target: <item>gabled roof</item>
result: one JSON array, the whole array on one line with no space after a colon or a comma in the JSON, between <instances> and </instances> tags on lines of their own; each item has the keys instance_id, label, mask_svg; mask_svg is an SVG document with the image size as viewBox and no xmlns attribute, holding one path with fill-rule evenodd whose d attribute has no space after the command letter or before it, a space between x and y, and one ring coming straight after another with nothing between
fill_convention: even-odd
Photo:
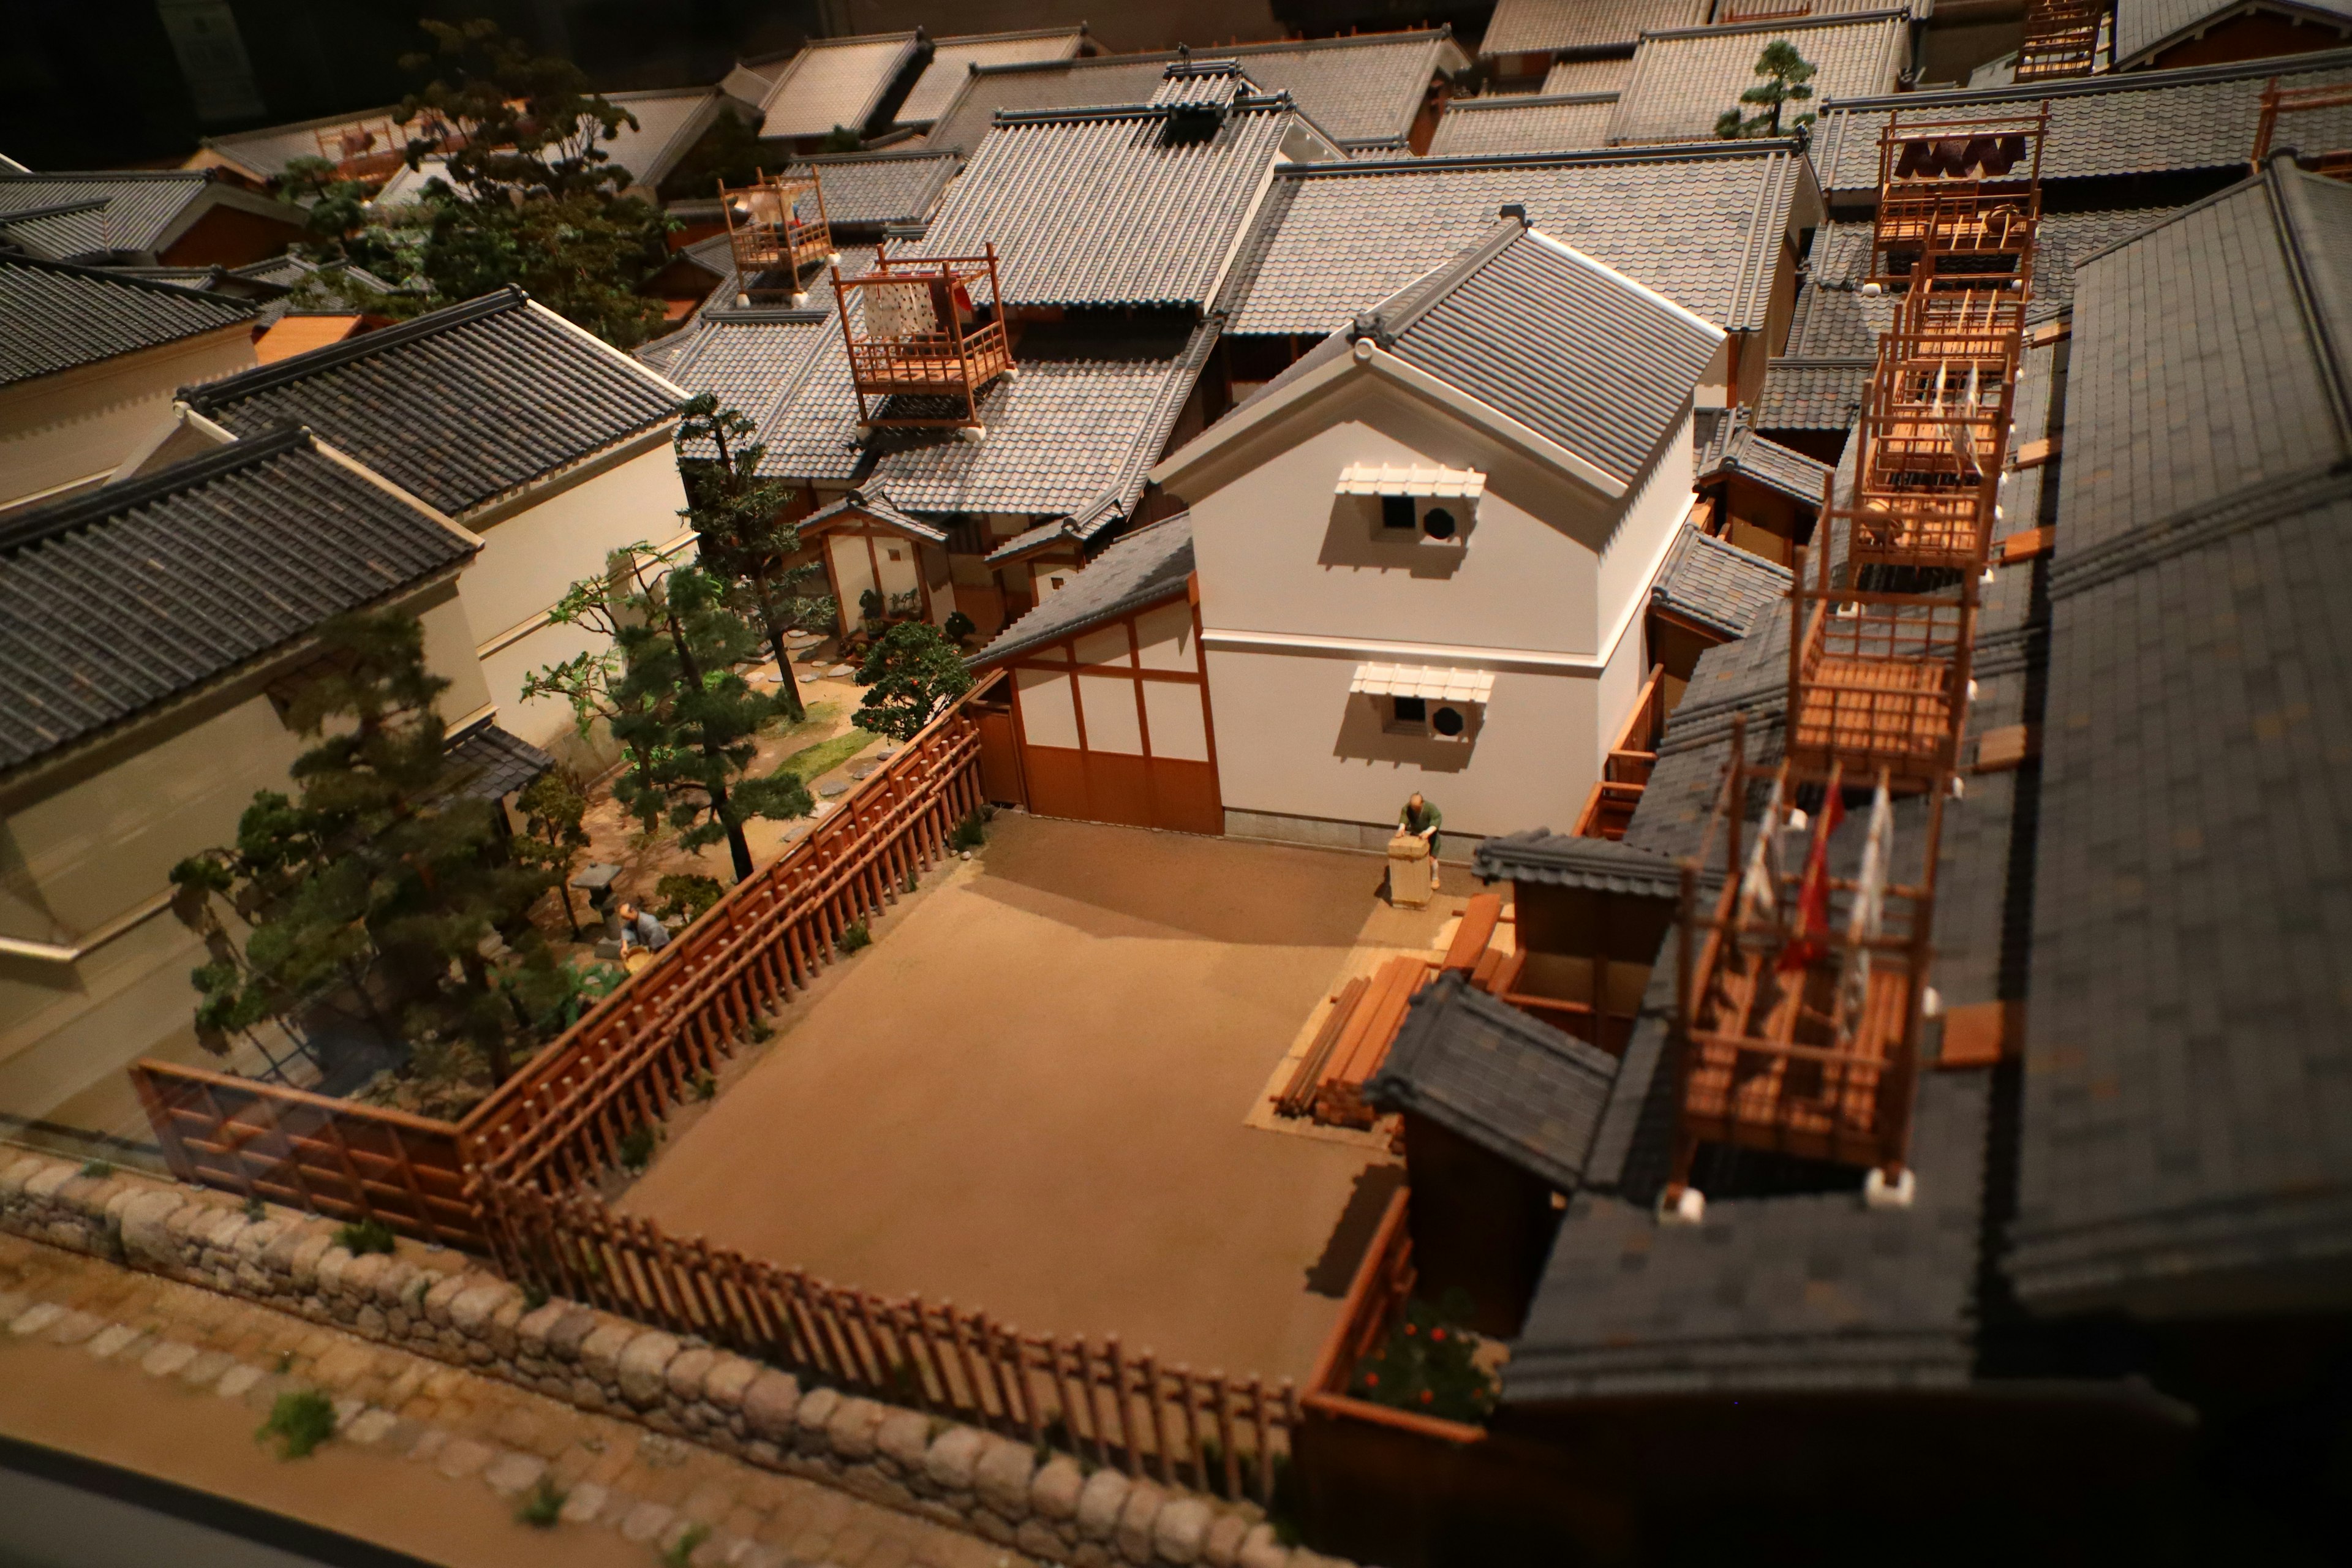
<instances>
[{"instance_id":1,"label":"gabled roof","mask_svg":"<svg viewBox=\"0 0 2352 1568\"><path fill-rule=\"evenodd\" d=\"M1579 151L1600 146L1618 97L1612 91L1552 95L1518 95L1452 100L1442 117L1428 150L1432 156L1511 153Z\"/></svg>"},{"instance_id":2,"label":"gabled roof","mask_svg":"<svg viewBox=\"0 0 2352 1568\"><path fill-rule=\"evenodd\" d=\"M1270 171L1286 149L1323 143L1286 100L1243 98L1207 135L1174 105L1145 105L1001 117L949 192L916 255L963 256L994 245L1003 297L1013 305L1114 305L1206 307L1225 275L1246 225L1263 199Z\"/></svg>"},{"instance_id":3,"label":"gabled roof","mask_svg":"<svg viewBox=\"0 0 2352 1568\"><path fill-rule=\"evenodd\" d=\"M0 386L231 327L248 326L256 318L255 307L247 301L168 283L121 276L112 271L0 256Z\"/></svg>"},{"instance_id":4,"label":"gabled roof","mask_svg":"<svg viewBox=\"0 0 2352 1568\"><path fill-rule=\"evenodd\" d=\"M979 440L960 439L952 430L886 429L874 434L874 477L902 508L929 513L994 512L1053 517L1078 513L1106 498L1117 511L1131 512L1216 340L1219 325L1212 320L1181 335L1162 332L1112 342L1085 332L1057 332L1040 323L1024 333L1018 351L1019 376L992 383L979 400L985 433Z\"/></svg>"},{"instance_id":5,"label":"gabled roof","mask_svg":"<svg viewBox=\"0 0 2352 1568\"><path fill-rule=\"evenodd\" d=\"M2112 55L2115 69L2129 69L2167 48L2195 38L2212 26L2237 16L2259 13L2308 18L2338 30L2352 29L2352 4L2345 0L2116 0Z\"/></svg>"},{"instance_id":6,"label":"gabled roof","mask_svg":"<svg viewBox=\"0 0 2352 1568\"><path fill-rule=\"evenodd\" d=\"M227 205L299 230L301 220L298 211L215 179L211 170L192 171L0 172L0 226L50 259L70 259L103 252L152 252L164 247L213 205Z\"/></svg>"},{"instance_id":7,"label":"gabled roof","mask_svg":"<svg viewBox=\"0 0 2352 1568\"><path fill-rule=\"evenodd\" d=\"M1910 16L1897 8L1781 22L1699 27L1643 34L1607 135L1613 143L1665 142L1709 138L1726 110L1753 110L1739 102L1741 93L1756 85L1756 59L1772 42L1786 40L1814 68L1812 103L1785 110L1783 130L1793 130L1795 119L1822 100L1895 91L1909 54Z\"/></svg>"},{"instance_id":8,"label":"gabled roof","mask_svg":"<svg viewBox=\"0 0 2352 1568\"><path fill-rule=\"evenodd\" d=\"M1723 420L1697 458L1696 482L1704 484L1736 474L1802 503L1818 509L1832 470L1830 466L1761 436L1751 427L1746 409L1735 409Z\"/></svg>"},{"instance_id":9,"label":"gabled roof","mask_svg":"<svg viewBox=\"0 0 2352 1568\"><path fill-rule=\"evenodd\" d=\"M1513 219L1505 219L1487 240L1370 313L1349 331L1524 425L1627 485L1648 465L1659 444L1686 414L1694 388L1724 341L1719 329L1591 258Z\"/></svg>"},{"instance_id":10,"label":"gabled roof","mask_svg":"<svg viewBox=\"0 0 2352 1568\"><path fill-rule=\"evenodd\" d=\"M1843 432L1851 428L1858 416L1875 361L1871 357L1856 355L1790 356L1770 358L1752 420L1759 430L1821 430Z\"/></svg>"},{"instance_id":11,"label":"gabled roof","mask_svg":"<svg viewBox=\"0 0 2352 1568\"><path fill-rule=\"evenodd\" d=\"M299 638L334 615L361 608L469 558L478 543L322 451L308 431L281 426L141 479L109 487L0 522L0 660L11 695L0 707L0 767L14 767L128 720Z\"/></svg>"},{"instance_id":12,"label":"gabled roof","mask_svg":"<svg viewBox=\"0 0 2352 1568\"><path fill-rule=\"evenodd\" d=\"M2067 447L2098 454L2098 461L2065 463L2059 479L2069 553L2091 548L2150 519L2205 504L2226 493L2352 452L2352 185L2302 173L2280 159L2254 178L2185 210L2078 266L2067 410Z\"/></svg>"},{"instance_id":13,"label":"gabled roof","mask_svg":"<svg viewBox=\"0 0 2352 1568\"><path fill-rule=\"evenodd\" d=\"M1403 149L1435 75L1461 70L1470 63L1446 28L1333 38L1234 45L1200 54L1239 60L1253 81L1267 93L1288 92L1305 114L1342 147L1382 145ZM927 144L971 153L999 114L1143 102L1157 90L1165 66L1191 58L1186 52L1167 51L1138 55L1110 55L1037 65L983 68L973 73L929 132Z\"/></svg>"},{"instance_id":14,"label":"gabled roof","mask_svg":"<svg viewBox=\"0 0 2352 1568\"><path fill-rule=\"evenodd\" d=\"M492 722L482 722L449 744L445 752L446 794L462 798L495 801L525 787L557 765L553 756Z\"/></svg>"},{"instance_id":15,"label":"gabled roof","mask_svg":"<svg viewBox=\"0 0 2352 1568\"><path fill-rule=\"evenodd\" d=\"M1483 839L1475 853L1474 868L1481 879L1536 882L1596 892L1677 900L1681 893L1677 862L1659 853L1614 840L1563 835L1540 827Z\"/></svg>"},{"instance_id":16,"label":"gabled roof","mask_svg":"<svg viewBox=\"0 0 2352 1568\"><path fill-rule=\"evenodd\" d=\"M1458 972L1440 975L1415 996L1380 1070L1364 1089L1366 1101L1382 1110L1422 1115L1566 1194L1575 1191L1618 1065L1615 1058L1469 985Z\"/></svg>"},{"instance_id":17,"label":"gabled roof","mask_svg":"<svg viewBox=\"0 0 2352 1568\"><path fill-rule=\"evenodd\" d=\"M1060 590L1047 595L968 662L974 670L988 668L1036 647L1065 638L1091 626L1184 595L1194 565L1190 515L1179 513L1119 538Z\"/></svg>"},{"instance_id":18,"label":"gabled roof","mask_svg":"<svg viewBox=\"0 0 2352 1568\"><path fill-rule=\"evenodd\" d=\"M920 33L909 31L813 41L782 69L761 106L764 115L759 134L769 139L822 137L839 128L862 132L873 119L891 89L922 46Z\"/></svg>"},{"instance_id":19,"label":"gabled roof","mask_svg":"<svg viewBox=\"0 0 2352 1568\"><path fill-rule=\"evenodd\" d=\"M1520 203L1536 226L1729 331L1760 331L1769 317L1771 284L1781 247L1819 208L1809 165L1794 142L1721 142L1669 150L1400 160L1283 168L1222 300L1236 334L1323 335L1474 242L1490 227L1501 205Z\"/></svg>"},{"instance_id":20,"label":"gabled roof","mask_svg":"<svg viewBox=\"0 0 2352 1568\"><path fill-rule=\"evenodd\" d=\"M344 452L445 512L457 517L672 417L682 398L677 388L513 288L181 393L189 405L243 437L290 422L310 426Z\"/></svg>"},{"instance_id":21,"label":"gabled roof","mask_svg":"<svg viewBox=\"0 0 2352 1568\"><path fill-rule=\"evenodd\" d=\"M1712 0L1499 0L1481 43L1482 57L1557 50L1617 49L1629 52L1644 32L1698 26L1707 20Z\"/></svg>"},{"instance_id":22,"label":"gabled roof","mask_svg":"<svg viewBox=\"0 0 2352 1568\"><path fill-rule=\"evenodd\" d=\"M798 521L795 528L803 533L824 531L854 515L878 522L918 541L944 544L949 537L947 531L907 514L896 505L886 485L868 485L852 489L841 498Z\"/></svg>"},{"instance_id":23,"label":"gabled roof","mask_svg":"<svg viewBox=\"0 0 2352 1568\"><path fill-rule=\"evenodd\" d=\"M2352 49L2160 72L2133 72L1975 90L1904 94L1896 97L1824 105L1814 154L1825 191L1859 199L1875 193L1878 178L1878 139L1890 112L1899 109L1908 117L1937 117L1979 109L1999 112L2051 102L2052 116L2041 171L2044 182L2192 170L2243 169L2253 143L2263 86L2274 75L2284 89L2352 83ZM2279 141L2315 149L2352 147L2352 107L2298 114L2286 122Z\"/></svg>"},{"instance_id":24,"label":"gabled roof","mask_svg":"<svg viewBox=\"0 0 2352 1568\"><path fill-rule=\"evenodd\" d=\"M1789 569L1686 525L1682 527L1651 589L1651 602L1662 608L1733 637L1744 637L1787 595L1791 577Z\"/></svg>"},{"instance_id":25,"label":"gabled roof","mask_svg":"<svg viewBox=\"0 0 2352 1568\"><path fill-rule=\"evenodd\" d=\"M942 38L937 40L930 61L893 116L900 125L928 125L938 120L963 89L973 68L1059 61L1077 58L1087 43L1087 29L1083 24L1076 27L1056 27Z\"/></svg>"},{"instance_id":26,"label":"gabled roof","mask_svg":"<svg viewBox=\"0 0 2352 1568\"><path fill-rule=\"evenodd\" d=\"M1546 96L1598 92L1619 93L1632 72L1631 56L1554 61L1538 90Z\"/></svg>"},{"instance_id":27,"label":"gabled roof","mask_svg":"<svg viewBox=\"0 0 2352 1568\"><path fill-rule=\"evenodd\" d=\"M960 163L954 154L923 148L812 157L793 164L786 173L799 176L813 171L820 177L826 219L832 227L879 228L888 225L924 223L930 218Z\"/></svg>"},{"instance_id":28,"label":"gabled roof","mask_svg":"<svg viewBox=\"0 0 2352 1568\"><path fill-rule=\"evenodd\" d=\"M740 309L725 304L705 309L698 324L681 330L662 374L690 394L713 393L723 407L732 407L753 420L770 448L761 465L762 473L805 478L848 478L858 459L836 437L832 462L811 464L809 454L781 439L778 426L784 409L800 405L802 384L820 353L829 349L844 367L838 395L847 399L846 363L840 353L840 328L825 310Z\"/></svg>"},{"instance_id":29,"label":"gabled roof","mask_svg":"<svg viewBox=\"0 0 2352 1568\"><path fill-rule=\"evenodd\" d=\"M199 145L253 178L267 182L281 178L289 163L296 159L334 155L321 152L321 134L329 146L338 145L337 133L347 129L376 132L398 111L396 104L375 109L328 115L310 120L202 138ZM371 152L398 151L399 142L388 149L379 145ZM404 134L404 129L395 124L391 127L395 137Z\"/></svg>"},{"instance_id":30,"label":"gabled roof","mask_svg":"<svg viewBox=\"0 0 2352 1568\"><path fill-rule=\"evenodd\" d=\"M635 184L649 187L658 185L701 138L728 101L716 87L607 93L614 104L629 111L639 122L634 130L624 122L616 138L597 143L613 165L627 169Z\"/></svg>"}]
</instances>

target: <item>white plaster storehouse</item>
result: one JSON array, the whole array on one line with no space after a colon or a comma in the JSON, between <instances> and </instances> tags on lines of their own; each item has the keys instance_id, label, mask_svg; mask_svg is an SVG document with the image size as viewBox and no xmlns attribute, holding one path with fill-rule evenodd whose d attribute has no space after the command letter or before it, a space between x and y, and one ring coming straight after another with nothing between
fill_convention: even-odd
<instances>
[{"instance_id":1,"label":"white plaster storehouse","mask_svg":"<svg viewBox=\"0 0 2352 1568\"><path fill-rule=\"evenodd\" d=\"M1643 610L1692 500L1694 389L1723 379L1726 335L1717 326L1538 231L1512 207L1481 242L1335 333L1218 424L1159 465L1151 479L1190 505L1200 615L1225 830L1252 836L1370 847L1384 842L1407 795L1417 788L1444 808L1448 836L1503 834L1533 820L1573 818L1648 668Z\"/></svg>"}]
</instances>

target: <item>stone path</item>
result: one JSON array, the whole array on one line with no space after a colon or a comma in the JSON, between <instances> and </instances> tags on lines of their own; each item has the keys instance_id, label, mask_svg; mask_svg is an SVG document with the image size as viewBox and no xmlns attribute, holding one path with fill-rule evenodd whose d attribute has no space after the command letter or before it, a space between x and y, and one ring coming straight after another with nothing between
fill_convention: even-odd
<instances>
[{"instance_id":1,"label":"stone path","mask_svg":"<svg viewBox=\"0 0 2352 1568\"><path fill-rule=\"evenodd\" d=\"M195 1288L0 1233L0 1340L81 1348L89 1357L90 1399L120 1406L122 1420L136 1420L136 1398L119 1384L133 1367L151 1380L243 1403L259 1419L284 1391L317 1387L336 1401L339 1447L383 1457L382 1488L415 1484L403 1461L457 1482L471 1478L518 1507L544 1482L564 1494L558 1531L610 1531L653 1559L698 1531L689 1563L739 1568L1029 1568L1030 1560L1008 1550L797 1478L774 1474L621 1420L593 1415L503 1383ZM40 1442L38 1424L16 1435Z\"/></svg>"}]
</instances>

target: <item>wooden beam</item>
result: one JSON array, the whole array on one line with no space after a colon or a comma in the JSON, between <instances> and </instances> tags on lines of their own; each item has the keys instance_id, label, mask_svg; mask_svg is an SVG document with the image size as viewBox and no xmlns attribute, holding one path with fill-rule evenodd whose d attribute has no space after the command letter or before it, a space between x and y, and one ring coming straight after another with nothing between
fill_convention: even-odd
<instances>
[{"instance_id":1,"label":"wooden beam","mask_svg":"<svg viewBox=\"0 0 2352 1568\"><path fill-rule=\"evenodd\" d=\"M1979 773L2013 770L2039 754L2040 730L2038 725L2014 724L1988 731L1979 738L1975 771Z\"/></svg>"},{"instance_id":2,"label":"wooden beam","mask_svg":"<svg viewBox=\"0 0 2352 1568\"><path fill-rule=\"evenodd\" d=\"M1937 1066L1952 1071L1988 1067L2018 1055L2021 1049L2025 1008L2022 1001L1991 1001L1950 1008L1945 1016L1942 1044Z\"/></svg>"},{"instance_id":3,"label":"wooden beam","mask_svg":"<svg viewBox=\"0 0 2352 1568\"><path fill-rule=\"evenodd\" d=\"M2041 348L2069 339L2072 330L2071 318L2061 318L2039 323L2027 333L2027 347Z\"/></svg>"},{"instance_id":4,"label":"wooden beam","mask_svg":"<svg viewBox=\"0 0 2352 1568\"><path fill-rule=\"evenodd\" d=\"M2000 563L2004 565L2019 564L2051 553L2054 547L2054 527L2046 525L2011 535L2000 542Z\"/></svg>"},{"instance_id":5,"label":"wooden beam","mask_svg":"<svg viewBox=\"0 0 2352 1568\"><path fill-rule=\"evenodd\" d=\"M2063 437L2054 435L2021 443L2015 450L2011 465L2013 468L2021 470L2043 465L2060 454Z\"/></svg>"}]
</instances>

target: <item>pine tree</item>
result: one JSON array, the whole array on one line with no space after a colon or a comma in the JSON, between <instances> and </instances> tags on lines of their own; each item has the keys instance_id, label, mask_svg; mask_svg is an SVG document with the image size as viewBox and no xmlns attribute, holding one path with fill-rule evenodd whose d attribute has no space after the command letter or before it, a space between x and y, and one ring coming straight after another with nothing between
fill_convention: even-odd
<instances>
[{"instance_id":1,"label":"pine tree","mask_svg":"<svg viewBox=\"0 0 2352 1568\"><path fill-rule=\"evenodd\" d=\"M625 672L613 689L617 704L627 710L611 727L635 759L615 784L615 795L649 832L665 824L677 832L679 845L690 850L726 839L738 881L751 876L753 865L742 825L756 817L781 819L810 815L814 803L798 776L746 777L760 727L779 711L781 702L756 693L733 667L755 656L759 643L754 629L729 605L726 581L697 567L680 566L656 577L658 558L648 545L626 552L630 584L616 637Z\"/></svg>"},{"instance_id":2,"label":"pine tree","mask_svg":"<svg viewBox=\"0 0 2352 1568\"><path fill-rule=\"evenodd\" d=\"M1784 38L1776 38L1766 46L1754 67L1759 82L1740 95L1741 103L1757 107L1755 114L1744 116L1738 109L1727 110L1719 119L1715 131L1719 138L1775 137L1782 133L1782 111L1786 105L1809 101L1814 95L1809 84L1817 68L1803 59L1794 46ZM1791 127L1811 123L1817 116L1807 112L1790 122Z\"/></svg>"},{"instance_id":3,"label":"pine tree","mask_svg":"<svg viewBox=\"0 0 2352 1568\"><path fill-rule=\"evenodd\" d=\"M912 621L894 625L872 644L858 676L867 690L855 721L856 727L902 742L909 742L955 700L970 689L974 682L960 651L939 629L925 622Z\"/></svg>"},{"instance_id":4,"label":"pine tree","mask_svg":"<svg viewBox=\"0 0 2352 1568\"><path fill-rule=\"evenodd\" d=\"M807 591L824 575L820 563L793 561L802 551L798 529L781 516L795 492L786 484L758 477L765 445L749 439L757 430L752 421L706 392L687 403L675 441L690 505L683 515L697 531L701 566L725 581L731 602L766 635L781 676L780 696L793 722L804 721L805 712L784 638L786 632L820 616L831 601Z\"/></svg>"},{"instance_id":5,"label":"pine tree","mask_svg":"<svg viewBox=\"0 0 2352 1568\"><path fill-rule=\"evenodd\" d=\"M634 588L625 567L616 567L613 573L575 582L548 615L551 623L581 627L592 634L596 646L559 664L541 668L527 677L520 692L524 700L552 696L572 707L577 731L583 739L593 741L599 721L625 745L640 772L649 772L655 763L646 726L624 726L620 721L643 715L653 698L625 684L625 667L618 644L621 627L631 613L629 604Z\"/></svg>"}]
</instances>

